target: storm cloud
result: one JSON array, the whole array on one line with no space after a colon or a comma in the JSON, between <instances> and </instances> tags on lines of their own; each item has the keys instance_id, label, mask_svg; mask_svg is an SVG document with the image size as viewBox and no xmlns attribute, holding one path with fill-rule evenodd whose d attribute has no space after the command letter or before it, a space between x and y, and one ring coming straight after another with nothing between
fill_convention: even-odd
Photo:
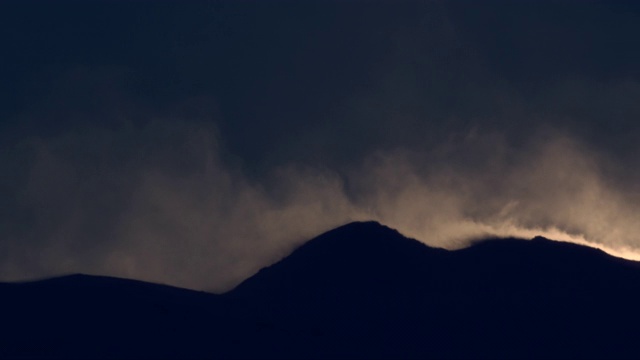
<instances>
[{"instance_id":1,"label":"storm cloud","mask_svg":"<svg viewBox=\"0 0 640 360\"><path fill-rule=\"evenodd\" d=\"M377 220L429 245L456 249L484 236L542 236L597 246L619 256L638 258L640 189L639 155L640 81L637 68L639 12L631 6L601 4L478 6L455 3L314 3L310 5L202 2L178 10L171 4L72 5L52 8L63 22L47 17L48 12L7 5L7 14L24 15L7 45L9 65L2 70L5 77L0 159L2 168L0 223L0 280L22 280L75 272L114 275L220 292L227 290L262 267L278 260L310 237L352 220ZM23 61L30 54L39 54L39 60ZM85 29L86 38L67 23Z\"/></svg>"},{"instance_id":2,"label":"storm cloud","mask_svg":"<svg viewBox=\"0 0 640 360\"><path fill-rule=\"evenodd\" d=\"M276 167L258 181L243 174L242 167L221 160L217 132L208 122L155 120L142 127L124 127L114 130L90 128L56 138L33 140L21 147L30 159L29 169L15 196L16 212L5 218L1 273L5 279L15 280L74 272L108 274L222 292L264 266L282 257L305 240L328 229L353 220L375 219L430 245L454 249L468 245L469 241L491 235L532 237L538 235L601 246L627 257L637 257L637 199L607 182L597 156L575 140L553 133L536 134L528 144L511 149L500 134L471 133L443 144L432 152L400 150L374 153L346 172L294 163Z\"/></svg>"}]
</instances>

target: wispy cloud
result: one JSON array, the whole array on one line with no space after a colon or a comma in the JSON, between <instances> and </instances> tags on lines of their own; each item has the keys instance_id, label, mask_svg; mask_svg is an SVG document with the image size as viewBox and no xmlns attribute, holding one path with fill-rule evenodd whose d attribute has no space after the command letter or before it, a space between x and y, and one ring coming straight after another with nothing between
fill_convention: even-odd
<instances>
[{"instance_id":1,"label":"wispy cloud","mask_svg":"<svg viewBox=\"0 0 640 360\"><path fill-rule=\"evenodd\" d=\"M154 120L143 126L124 126L114 129L92 127L55 137L32 140L22 147L30 160L28 176L18 189L19 214L3 221L22 221L26 225L4 233L0 272L4 281L75 272L107 274L224 292L263 266L280 259L303 241L333 227L354 220L375 219L435 247L457 248L467 245L470 240L491 235L531 237L537 235L599 246L620 255L636 258L640 225L634 220L639 208L631 195L609 185L599 164L604 160L579 142L559 133L547 131L534 134L528 143L513 149L499 133L480 133L477 129L428 151L395 150L371 154L346 172L292 163L272 168L266 177L254 178L244 175L239 165L222 159L216 128L205 122Z\"/></svg>"}]
</instances>

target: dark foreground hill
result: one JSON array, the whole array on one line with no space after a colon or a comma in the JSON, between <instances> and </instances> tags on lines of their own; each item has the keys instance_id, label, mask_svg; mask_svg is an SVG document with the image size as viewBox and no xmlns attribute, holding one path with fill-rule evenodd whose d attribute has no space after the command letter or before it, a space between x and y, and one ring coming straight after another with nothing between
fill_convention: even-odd
<instances>
[{"instance_id":1,"label":"dark foreground hill","mask_svg":"<svg viewBox=\"0 0 640 360\"><path fill-rule=\"evenodd\" d=\"M457 252L431 248L374 222L349 224L328 232L306 243L280 262L260 271L229 293L216 295L121 279L78 275L24 284L0 284L0 357L96 358L491 358L640 358L640 267L634 262L617 259L595 249L539 238L527 241L515 239L491 239Z\"/></svg>"}]
</instances>

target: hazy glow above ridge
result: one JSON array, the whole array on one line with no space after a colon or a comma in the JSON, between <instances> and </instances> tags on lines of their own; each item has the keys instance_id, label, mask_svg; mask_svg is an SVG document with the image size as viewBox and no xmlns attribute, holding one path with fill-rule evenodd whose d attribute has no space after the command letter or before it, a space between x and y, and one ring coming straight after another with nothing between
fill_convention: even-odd
<instances>
[{"instance_id":1,"label":"hazy glow above ridge","mask_svg":"<svg viewBox=\"0 0 640 360\"><path fill-rule=\"evenodd\" d=\"M157 120L131 135L125 129L101 134L108 140L98 144L98 153L144 153L148 156L127 158L124 166L119 162L104 163L100 174L84 171L73 155L82 152L82 142L64 137L29 144L34 155L26 184L18 199L33 212L34 226L28 231L16 231L5 239L0 274L1 281L28 279L78 272L126 277L197 289L224 292L260 269L288 255L296 246L328 230L355 220L375 220L434 247L453 249L467 246L471 241L494 236L529 238L537 236L595 247L615 256L640 261L633 234L640 233L636 215L640 210L631 192L610 185L600 166L601 161L587 148L563 134L544 135L520 149L513 149L497 135L475 133L430 152L391 151L372 154L347 171L289 164L274 168L265 179L252 179L221 160L214 130L200 124L174 124ZM129 148L124 150L110 147L127 139ZM75 136L90 141L93 133Z\"/></svg>"}]
</instances>

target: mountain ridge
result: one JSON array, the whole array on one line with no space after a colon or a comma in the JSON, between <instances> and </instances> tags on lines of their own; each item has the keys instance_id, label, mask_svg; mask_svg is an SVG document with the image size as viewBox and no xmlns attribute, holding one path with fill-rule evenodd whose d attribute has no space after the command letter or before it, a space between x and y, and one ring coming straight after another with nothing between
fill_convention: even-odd
<instances>
[{"instance_id":1,"label":"mountain ridge","mask_svg":"<svg viewBox=\"0 0 640 360\"><path fill-rule=\"evenodd\" d=\"M247 280L258 274L267 270L293 255L297 255L301 252L316 251L318 247L327 247L327 241L332 242L331 246L343 245L355 239L349 238L349 234L357 233L356 241L360 242L359 246L368 245L381 246L380 242L370 241L373 239L362 240L362 234L377 233L375 240L403 241L405 245L410 243L413 248L424 251L432 251L442 253L458 253L473 252L487 248L503 250L530 250L531 244L540 245L547 248L568 249L578 249L582 252L630 265L636 265L640 268L640 261L636 261L617 257L599 249L585 245L551 239L541 236L536 236L530 239L517 237L494 237L490 236L472 241L469 245L463 248L452 250L430 246L418 240L404 236L397 230L373 220L350 222L327 231L303 243L281 259L269 265L262 267L258 272L251 276ZM63 275L30 280L6 282L0 282L0 285L25 285L67 281L71 283L86 282L119 283L127 284L132 286L136 284L150 286L167 287L201 293L213 294L207 291L182 288L174 285L120 277L82 273L71 273ZM232 292L243 282L227 292ZM336 240L342 241L342 244L337 244ZM363 254L369 254L364 248ZM354 251L352 245L348 250Z\"/></svg>"},{"instance_id":2,"label":"mountain ridge","mask_svg":"<svg viewBox=\"0 0 640 360\"><path fill-rule=\"evenodd\" d=\"M5 325L0 331L0 358L381 358L601 358L637 358L640 354L634 343L640 318L640 269L635 262L619 259L596 249L540 238L529 240L511 238L480 241L467 248L453 251L430 247L376 222L355 222L333 229L306 242L280 261L265 268L227 293L218 295L125 279L77 274L42 281L0 285L0 296L5 303L1 315Z\"/></svg>"}]
</instances>

